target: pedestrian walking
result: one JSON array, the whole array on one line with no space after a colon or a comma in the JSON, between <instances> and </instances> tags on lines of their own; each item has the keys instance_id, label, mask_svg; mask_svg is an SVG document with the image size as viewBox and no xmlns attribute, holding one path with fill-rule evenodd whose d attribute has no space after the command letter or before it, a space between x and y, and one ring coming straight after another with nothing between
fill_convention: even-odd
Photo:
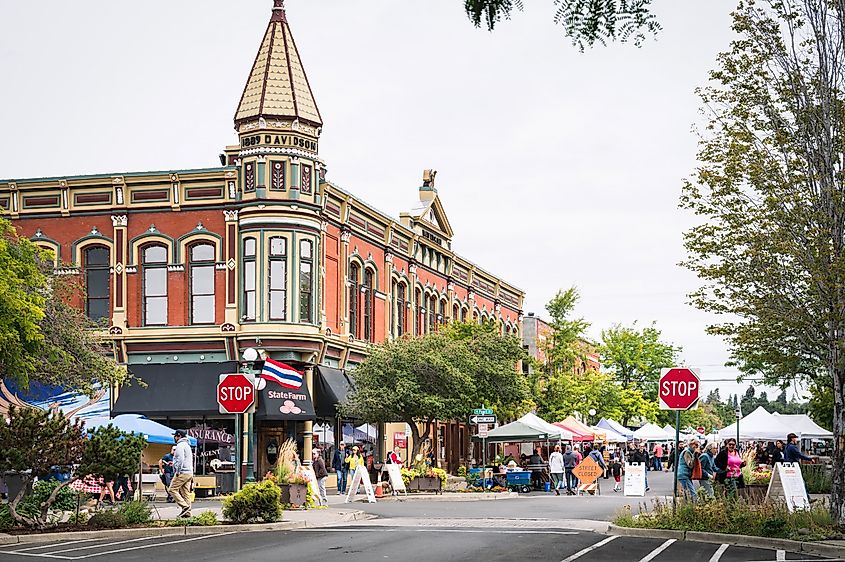
<instances>
[{"instance_id":1,"label":"pedestrian walking","mask_svg":"<svg viewBox=\"0 0 845 562\"><path fill-rule=\"evenodd\" d=\"M577 477L572 473L580 461L570 445L566 447L566 452L563 456L564 468L566 483L566 487L568 495L574 495L578 487Z\"/></svg>"},{"instance_id":2,"label":"pedestrian walking","mask_svg":"<svg viewBox=\"0 0 845 562\"><path fill-rule=\"evenodd\" d=\"M108 503L113 505L116 502L114 490L114 481L102 483L102 479L100 479L101 484L101 488L100 495L98 500L98 504L103 502L108 496Z\"/></svg>"},{"instance_id":3,"label":"pedestrian walking","mask_svg":"<svg viewBox=\"0 0 845 562\"><path fill-rule=\"evenodd\" d=\"M772 452L772 466L778 463L782 463L784 459L784 455L785 445L783 440L776 440L775 447Z\"/></svg>"},{"instance_id":4,"label":"pedestrian walking","mask_svg":"<svg viewBox=\"0 0 845 562\"><path fill-rule=\"evenodd\" d=\"M321 455L321 449L315 448L312 452L312 466L316 479L317 486L320 505L327 506L328 504L326 493L326 480L328 476L328 472L326 468L325 463Z\"/></svg>"},{"instance_id":5,"label":"pedestrian walking","mask_svg":"<svg viewBox=\"0 0 845 562\"><path fill-rule=\"evenodd\" d=\"M654 470L659 472L663 470L662 460L664 451L662 446L659 442L654 449L654 453L653 460Z\"/></svg>"},{"instance_id":6,"label":"pedestrian walking","mask_svg":"<svg viewBox=\"0 0 845 562\"><path fill-rule=\"evenodd\" d=\"M618 492L622 490L621 484L622 468L622 464L620 459L618 455L614 455L610 460L609 471L612 475L615 481L614 488L614 492Z\"/></svg>"},{"instance_id":7,"label":"pedestrian walking","mask_svg":"<svg viewBox=\"0 0 845 562\"><path fill-rule=\"evenodd\" d=\"M554 450L549 457L549 468L552 482L554 489L556 495L560 495L560 489L563 485L565 469L564 459L562 454L560 445L555 445Z\"/></svg>"},{"instance_id":8,"label":"pedestrian walking","mask_svg":"<svg viewBox=\"0 0 845 562\"><path fill-rule=\"evenodd\" d=\"M708 497L714 498L714 491L712 482L715 478L717 470L715 463L715 457L718 451L717 445L714 441L706 445L704 453L699 458L702 471L702 477L699 481L699 488L704 489Z\"/></svg>"},{"instance_id":9,"label":"pedestrian walking","mask_svg":"<svg viewBox=\"0 0 845 562\"><path fill-rule=\"evenodd\" d=\"M736 496L738 488L744 488L745 484L742 476L741 469L745 464L737 450L737 442L733 437L726 440L726 445L724 449L718 453L714 460L716 466L718 470L717 475L717 480L725 485L728 496Z\"/></svg>"},{"instance_id":10,"label":"pedestrian walking","mask_svg":"<svg viewBox=\"0 0 845 562\"><path fill-rule=\"evenodd\" d=\"M789 433L787 437L786 449L783 455L783 462L794 463L798 463L802 460L810 462L815 462L812 458L801 453L797 443L798 443L798 436L794 433Z\"/></svg>"},{"instance_id":11,"label":"pedestrian walking","mask_svg":"<svg viewBox=\"0 0 845 562\"><path fill-rule=\"evenodd\" d=\"M338 447L333 454L332 467L335 470L337 478L337 494L345 494L347 487L347 483L348 467L345 461L347 454L346 448L344 443L340 443Z\"/></svg>"},{"instance_id":12,"label":"pedestrian walking","mask_svg":"<svg viewBox=\"0 0 845 562\"><path fill-rule=\"evenodd\" d=\"M668 445L666 453L666 471L672 471L675 459L675 451L673 445Z\"/></svg>"},{"instance_id":13,"label":"pedestrian walking","mask_svg":"<svg viewBox=\"0 0 845 562\"><path fill-rule=\"evenodd\" d=\"M182 508L178 518L191 518L191 504L190 495L194 472L193 456L189 441L184 430L179 429L174 432L174 438L176 441L175 451L173 455L173 463L174 475L169 490L177 505Z\"/></svg>"},{"instance_id":14,"label":"pedestrian walking","mask_svg":"<svg viewBox=\"0 0 845 562\"><path fill-rule=\"evenodd\" d=\"M128 501L132 499L132 496L129 484L129 479L128 475L122 475L117 477L113 484L114 497L120 501Z\"/></svg>"},{"instance_id":15,"label":"pedestrian walking","mask_svg":"<svg viewBox=\"0 0 845 562\"><path fill-rule=\"evenodd\" d=\"M682 452L678 460L678 481L685 496L692 501L696 501L696 489L693 481L701 478L701 465L699 459L699 444L697 440L691 439L688 445Z\"/></svg>"},{"instance_id":16,"label":"pedestrian walking","mask_svg":"<svg viewBox=\"0 0 845 562\"><path fill-rule=\"evenodd\" d=\"M173 478L173 454L175 451L176 446L173 446L168 454L167 452L159 461L160 479L164 485L167 495L167 502L171 503L175 500L170 493L169 488Z\"/></svg>"},{"instance_id":17,"label":"pedestrian walking","mask_svg":"<svg viewBox=\"0 0 845 562\"><path fill-rule=\"evenodd\" d=\"M359 450L357 446L353 446L351 454L346 457L344 461L346 464L348 472L352 474L354 480L354 475L356 470L358 466L362 466L366 467L365 463L365 459L359 454Z\"/></svg>"}]
</instances>

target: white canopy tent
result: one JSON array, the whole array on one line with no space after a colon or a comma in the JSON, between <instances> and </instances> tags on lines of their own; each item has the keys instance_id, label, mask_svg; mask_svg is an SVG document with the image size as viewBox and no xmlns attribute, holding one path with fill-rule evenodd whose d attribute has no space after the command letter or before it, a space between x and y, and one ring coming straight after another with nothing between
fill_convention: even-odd
<instances>
[{"instance_id":1,"label":"white canopy tent","mask_svg":"<svg viewBox=\"0 0 845 562\"><path fill-rule=\"evenodd\" d=\"M550 435L550 439L554 439L568 441L572 441L574 436L571 432L565 429L547 422L538 416L532 413L528 413L516 420L530 427L533 427Z\"/></svg>"},{"instance_id":2,"label":"white canopy tent","mask_svg":"<svg viewBox=\"0 0 845 562\"><path fill-rule=\"evenodd\" d=\"M634 439L642 441L668 441L674 439L674 431L671 436L670 436L660 427L652 423L647 423L633 432Z\"/></svg>"},{"instance_id":3,"label":"white canopy tent","mask_svg":"<svg viewBox=\"0 0 845 562\"><path fill-rule=\"evenodd\" d=\"M833 439L833 433L821 427L817 424L806 414L783 414L773 413L772 415L778 419L781 423L791 428L793 432L800 436L803 439Z\"/></svg>"},{"instance_id":4,"label":"white canopy tent","mask_svg":"<svg viewBox=\"0 0 845 562\"><path fill-rule=\"evenodd\" d=\"M594 429L597 435L604 435L604 441L608 443L626 443L629 439L624 435L622 435L613 430L596 426L593 426L592 429Z\"/></svg>"},{"instance_id":5,"label":"white canopy tent","mask_svg":"<svg viewBox=\"0 0 845 562\"><path fill-rule=\"evenodd\" d=\"M788 433L792 432L800 435L799 431L792 429L790 425L781 420L778 416L773 416L761 406L740 420L739 421L739 441L756 440L773 440L780 439L785 440ZM737 437L737 426L736 422L718 431L720 440Z\"/></svg>"}]
</instances>

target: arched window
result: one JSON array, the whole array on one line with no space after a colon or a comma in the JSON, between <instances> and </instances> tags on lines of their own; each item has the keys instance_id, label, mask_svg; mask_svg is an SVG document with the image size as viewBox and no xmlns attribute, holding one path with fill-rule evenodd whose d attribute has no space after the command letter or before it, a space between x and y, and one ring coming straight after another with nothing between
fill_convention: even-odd
<instances>
[{"instance_id":1,"label":"arched window","mask_svg":"<svg viewBox=\"0 0 845 562\"><path fill-rule=\"evenodd\" d=\"M367 269L365 272L364 283L364 300L363 321L364 325L363 330L363 334L364 340L372 342L374 339L374 276L372 270Z\"/></svg>"},{"instance_id":2,"label":"arched window","mask_svg":"<svg viewBox=\"0 0 845 562\"><path fill-rule=\"evenodd\" d=\"M190 257L189 268L190 272L191 324L215 324L215 246L207 243L197 243L190 248Z\"/></svg>"},{"instance_id":3,"label":"arched window","mask_svg":"<svg viewBox=\"0 0 845 562\"><path fill-rule=\"evenodd\" d=\"M446 319L446 300L441 300L439 305L439 309L438 324L441 325L445 323Z\"/></svg>"},{"instance_id":4,"label":"arched window","mask_svg":"<svg viewBox=\"0 0 845 562\"><path fill-rule=\"evenodd\" d=\"M423 335L425 331L426 306L420 289L416 289L415 294L415 300L417 307L417 335Z\"/></svg>"},{"instance_id":5,"label":"arched window","mask_svg":"<svg viewBox=\"0 0 845 562\"><path fill-rule=\"evenodd\" d=\"M167 260L167 250L164 246L152 245L143 249L142 263L143 273L143 321L145 326L166 326L168 321Z\"/></svg>"},{"instance_id":6,"label":"arched window","mask_svg":"<svg viewBox=\"0 0 845 562\"><path fill-rule=\"evenodd\" d=\"M359 283L360 271L359 266L355 263L351 263L349 269L349 296L348 303L349 325L349 333L354 338L358 338L358 312L360 288Z\"/></svg>"},{"instance_id":7,"label":"arched window","mask_svg":"<svg viewBox=\"0 0 845 562\"><path fill-rule=\"evenodd\" d=\"M287 256L286 239L281 237L271 237L270 242L269 267L269 319L283 321L287 319L286 293L287 285Z\"/></svg>"},{"instance_id":8,"label":"arched window","mask_svg":"<svg viewBox=\"0 0 845 562\"><path fill-rule=\"evenodd\" d=\"M84 255L85 287L86 294L85 298L86 314L91 320L96 322L110 317L110 307L109 248L100 246L85 248Z\"/></svg>"},{"instance_id":9,"label":"arched window","mask_svg":"<svg viewBox=\"0 0 845 562\"><path fill-rule=\"evenodd\" d=\"M245 238L243 245L243 318L247 321L252 321L256 320L256 239L252 238Z\"/></svg>"},{"instance_id":10,"label":"arched window","mask_svg":"<svg viewBox=\"0 0 845 562\"><path fill-rule=\"evenodd\" d=\"M460 316L461 322L466 322L467 314L467 309L465 308L461 308L461 311Z\"/></svg>"},{"instance_id":11,"label":"arched window","mask_svg":"<svg viewBox=\"0 0 845 562\"><path fill-rule=\"evenodd\" d=\"M400 283L397 287L395 300L396 306L396 334L398 338L404 335L406 330L406 286L404 283Z\"/></svg>"},{"instance_id":12,"label":"arched window","mask_svg":"<svg viewBox=\"0 0 845 562\"><path fill-rule=\"evenodd\" d=\"M428 311L427 328L427 332L430 333L436 330L437 299L435 295L431 295L428 298Z\"/></svg>"},{"instance_id":13,"label":"arched window","mask_svg":"<svg viewBox=\"0 0 845 562\"><path fill-rule=\"evenodd\" d=\"M457 322L460 318L459 305L454 303L453 307L452 316L452 320L453 322Z\"/></svg>"},{"instance_id":14,"label":"arched window","mask_svg":"<svg viewBox=\"0 0 845 562\"><path fill-rule=\"evenodd\" d=\"M300 321L309 323L313 322L312 291L313 277L312 273L313 269L313 243L309 240L302 240L300 243L299 291L300 303Z\"/></svg>"}]
</instances>

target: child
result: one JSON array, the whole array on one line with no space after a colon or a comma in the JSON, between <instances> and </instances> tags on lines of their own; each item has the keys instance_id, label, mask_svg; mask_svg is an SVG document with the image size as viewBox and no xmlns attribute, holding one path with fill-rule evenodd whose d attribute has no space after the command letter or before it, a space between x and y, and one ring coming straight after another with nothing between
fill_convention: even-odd
<instances>
[{"instance_id":1,"label":"child","mask_svg":"<svg viewBox=\"0 0 845 562\"><path fill-rule=\"evenodd\" d=\"M614 478L615 482L614 488L614 492L618 492L621 491L621 482L622 466L619 460L618 456L614 455L610 462L610 471Z\"/></svg>"}]
</instances>

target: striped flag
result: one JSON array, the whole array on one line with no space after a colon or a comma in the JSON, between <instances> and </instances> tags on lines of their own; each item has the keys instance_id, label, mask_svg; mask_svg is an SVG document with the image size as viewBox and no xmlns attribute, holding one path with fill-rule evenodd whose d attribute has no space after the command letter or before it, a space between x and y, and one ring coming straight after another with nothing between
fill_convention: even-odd
<instances>
[{"instance_id":1,"label":"striped flag","mask_svg":"<svg viewBox=\"0 0 845 562\"><path fill-rule=\"evenodd\" d=\"M266 358L259 378L274 382L286 388L293 389L297 389L301 388L303 381L303 373L286 364Z\"/></svg>"}]
</instances>

